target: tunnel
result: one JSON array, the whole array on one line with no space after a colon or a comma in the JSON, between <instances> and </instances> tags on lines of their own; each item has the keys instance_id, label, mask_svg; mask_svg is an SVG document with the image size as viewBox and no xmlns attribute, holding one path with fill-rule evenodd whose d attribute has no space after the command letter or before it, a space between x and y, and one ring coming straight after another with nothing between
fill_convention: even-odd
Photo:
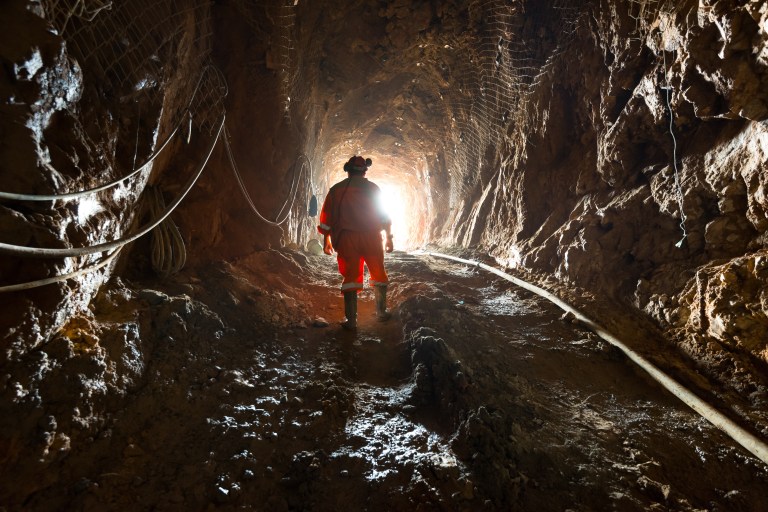
<instances>
[{"instance_id":1,"label":"tunnel","mask_svg":"<svg viewBox=\"0 0 768 512\"><path fill-rule=\"evenodd\" d=\"M0 272L1 510L766 510L768 466L768 3L756 0L7 0L0 7ZM377 185L393 227L394 252L386 254L391 320L376 322L372 286L358 293L360 326L351 334L339 326L345 315L336 256L324 254L318 212L354 155L372 159L365 178Z\"/></svg>"}]
</instances>

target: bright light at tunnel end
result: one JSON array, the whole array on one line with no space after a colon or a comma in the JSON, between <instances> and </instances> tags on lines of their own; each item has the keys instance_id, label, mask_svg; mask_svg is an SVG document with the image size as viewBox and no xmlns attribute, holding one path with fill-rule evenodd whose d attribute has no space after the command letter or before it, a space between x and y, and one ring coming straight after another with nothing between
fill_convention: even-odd
<instances>
[{"instance_id":1,"label":"bright light at tunnel end","mask_svg":"<svg viewBox=\"0 0 768 512\"><path fill-rule=\"evenodd\" d=\"M410 251L418 248L424 242L420 238L425 223L423 205L418 204L418 194L406 185L384 181L379 184L381 191L381 200L383 208L390 217L392 222L391 232L394 238L394 249L402 251Z\"/></svg>"},{"instance_id":2,"label":"bright light at tunnel end","mask_svg":"<svg viewBox=\"0 0 768 512\"><path fill-rule=\"evenodd\" d=\"M383 184L380 186L382 203L383 207L390 217L392 222L392 233L396 244L407 245L407 239L406 235L409 231L409 227L407 224L409 216L407 211L407 207L404 195L399 187L394 186L390 184Z\"/></svg>"}]
</instances>

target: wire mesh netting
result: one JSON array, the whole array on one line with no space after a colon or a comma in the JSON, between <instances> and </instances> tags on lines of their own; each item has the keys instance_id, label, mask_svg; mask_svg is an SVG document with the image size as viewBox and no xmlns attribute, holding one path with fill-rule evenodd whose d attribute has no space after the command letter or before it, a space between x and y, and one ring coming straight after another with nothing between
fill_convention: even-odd
<instances>
[{"instance_id":1,"label":"wire mesh netting","mask_svg":"<svg viewBox=\"0 0 768 512\"><path fill-rule=\"evenodd\" d=\"M211 64L203 68L198 85L193 95L189 108L191 118L195 120L198 128L212 135L217 131L221 120L227 111L224 100L228 91L226 80L220 70Z\"/></svg>"},{"instance_id":2,"label":"wire mesh netting","mask_svg":"<svg viewBox=\"0 0 768 512\"><path fill-rule=\"evenodd\" d=\"M671 11L672 4L670 0L629 0L629 15L635 22L635 32L641 39L651 31L652 27L652 21L657 19L659 13L663 11Z\"/></svg>"},{"instance_id":3,"label":"wire mesh netting","mask_svg":"<svg viewBox=\"0 0 768 512\"><path fill-rule=\"evenodd\" d=\"M273 64L279 72L281 87L282 109L287 121L291 122L290 109L291 102L294 97L293 90L296 80L297 71L300 67L296 64L297 56L294 33L296 20L296 7L298 2L294 0L234 0L233 4L245 21L265 39L270 40L272 48L271 57L275 60ZM272 26L264 27L264 18L271 21Z\"/></svg>"},{"instance_id":4,"label":"wire mesh netting","mask_svg":"<svg viewBox=\"0 0 768 512\"><path fill-rule=\"evenodd\" d=\"M210 2L203 0L137 0L122 2L98 0L41 0L33 8L64 41L68 54L82 71L84 105L69 106L70 114L98 128L83 131L84 141L72 137L67 143L84 145L88 148L108 148L109 156L77 169L69 186L78 189L70 195L80 197L103 190L119 191L88 200L105 209L128 209L128 222L139 209L137 200L149 177L150 165L175 134L185 134L188 142L193 131L215 135L219 130L225 111L226 82L218 69L210 63L211 41ZM100 247L110 240L120 240L125 227L111 221L95 218L88 225L78 226L91 243L90 248ZM101 129L104 121L108 129Z\"/></svg>"},{"instance_id":5,"label":"wire mesh netting","mask_svg":"<svg viewBox=\"0 0 768 512\"><path fill-rule=\"evenodd\" d=\"M76 58L83 69L107 93L120 98L136 98L142 95L161 95L168 80L175 79L181 84L178 94L188 99L187 106L193 113L192 120L198 128L212 130L216 120L223 112L223 96L227 90L222 75L210 66L210 42L212 31L209 16L210 2L202 0L139 0L127 2L116 2L104 0L39 0L42 14L54 31L63 37L71 54ZM186 112L185 102L180 100L176 111L165 114L171 125L175 125ZM197 79L178 80L180 72Z\"/></svg>"},{"instance_id":6,"label":"wire mesh netting","mask_svg":"<svg viewBox=\"0 0 768 512\"><path fill-rule=\"evenodd\" d=\"M307 216L307 205L317 189L312 169L316 160L317 140L311 133L316 120L317 106L311 100L318 75L318 66L322 45L316 44L311 45L301 44L297 32L298 0L234 0L232 4L261 40L268 41L267 67L275 71L278 84L255 77L248 77L252 87L261 91L270 98L273 90L279 98L284 121L295 135L296 152L299 156L288 172L291 177L289 197L293 198L288 210L277 215L286 241L291 240L301 245L305 244L310 234L314 233L316 226L313 218Z\"/></svg>"},{"instance_id":7,"label":"wire mesh netting","mask_svg":"<svg viewBox=\"0 0 768 512\"><path fill-rule=\"evenodd\" d=\"M451 94L455 146L448 151L448 166L451 177L451 204L456 204L477 182L480 168L489 149L497 147L501 141L501 137L513 132L524 139L517 142L525 144L524 137L532 121L528 104L540 78L566 47L572 38L584 7L583 0L559 0L549 3L512 3L495 0L478 0L469 5L471 16L478 20L478 44L467 49L467 54L461 69L455 70L459 88Z\"/></svg>"}]
</instances>

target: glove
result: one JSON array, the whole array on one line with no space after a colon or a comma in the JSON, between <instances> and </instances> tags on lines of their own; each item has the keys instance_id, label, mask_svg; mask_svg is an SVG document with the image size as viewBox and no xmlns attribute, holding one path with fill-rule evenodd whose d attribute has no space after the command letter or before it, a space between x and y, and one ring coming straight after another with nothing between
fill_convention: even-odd
<instances>
[{"instance_id":1,"label":"glove","mask_svg":"<svg viewBox=\"0 0 768 512\"><path fill-rule=\"evenodd\" d=\"M393 239L392 235L388 235L386 240L385 249L387 253L391 253L393 250Z\"/></svg>"},{"instance_id":2,"label":"glove","mask_svg":"<svg viewBox=\"0 0 768 512\"><path fill-rule=\"evenodd\" d=\"M325 254L330 255L333 253L333 248L330 237L329 235L325 235L324 238L324 245L323 250Z\"/></svg>"}]
</instances>

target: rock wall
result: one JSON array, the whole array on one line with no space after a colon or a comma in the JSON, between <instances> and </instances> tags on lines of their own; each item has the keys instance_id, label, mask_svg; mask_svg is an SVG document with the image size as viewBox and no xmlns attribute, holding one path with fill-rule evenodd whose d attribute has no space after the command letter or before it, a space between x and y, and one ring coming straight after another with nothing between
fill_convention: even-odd
<instances>
[{"instance_id":1,"label":"rock wall","mask_svg":"<svg viewBox=\"0 0 768 512\"><path fill-rule=\"evenodd\" d=\"M653 319L712 375L747 392L757 384L745 385L733 377L740 373L763 374L768 356L768 311L765 300L768 210L765 192L767 150L765 75L767 22L765 5L758 2L683 3L678 5L630 1L585 5L568 45L552 55L525 97L525 116L509 127L492 160L498 171L489 183L477 183L467 195L475 200L464 203L443 228L450 238L465 244L479 240L502 264L556 277L562 282L595 291ZM531 35L549 32L546 23Z\"/></svg>"},{"instance_id":2,"label":"rock wall","mask_svg":"<svg viewBox=\"0 0 768 512\"><path fill-rule=\"evenodd\" d=\"M2 94L2 193L57 196L79 192L114 183L104 190L53 200L31 200L26 197L5 197L0 206L0 237L6 246L0 255L1 286L14 285L64 275L105 262L116 246L72 256L53 255L42 258L26 249L80 249L123 241L149 224L149 194L143 194L146 184L159 185L167 197L177 194L199 161L221 115L224 90L217 83L218 75L205 66L209 51L209 7L205 2L191 3L181 10L171 1L80 8L59 1L29 2L19 0L3 5L3 28L10 37L3 37L1 53L5 72L0 79ZM71 317L85 312L101 285L111 276L116 260L111 260L101 269L43 286L4 294L9 307L0 312L0 336L3 340L2 361L17 358L47 342ZM123 262L127 261L130 249L121 244Z\"/></svg>"},{"instance_id":3,"label":"rock wall","mask_svg":"<svg viewBox=\"0 0 768 512\"><path fill-rule=\"evenodd\" d=\"M297 197L281 230L259 220L240 197L224 150L215 153L204 176L179 210L180 231L193 249L192 261L243 255L261 247L306 242L314 227L303 211L306 198L329 184L337 166L351 153L368 150L385 162L381 176L406 183L411 203L420 204L418 239L483 248L504 263L545 274L619 300L645 313L696 354L708 345L742 353L756 365L766 360L765 255L768 200L765 195L766 125L765 70L766 8L758 2L670 3L629 0L619 3L570 1L555 5L397 2L386 7L364 0L331 12L312 5L222 3L214 9L215 55L229 88L227 103L233 153L243 171L244 183L267 218L274 218L285 197ZM174 128L191 94L190 76L199 76L206 42L200 19L208 16L207 5L172 16L171 5L160 4L138 17L126 10L135 30L149 24L155 44L115 37L112 45L88 47L89 31L123 12L97 11L90 17L60 10L62 4L15 1L5 7L7 31L26 31L4 41L3 170L8 192L57 193L83 189L126 174ZM97 195L94 201L42 203L3 201L2 241L29 246L86 246L119 238L137 217L138 196L147 181L160 184L169 196L183 187L184 169L192 169L199 159L176 138L154 166L181 172L144 174L112 194ZM6 359L40 345L74 314L85 309L108 271L18 295L4 314ZM3 255L3 274L25 281L75 269L72 259L43 260ZM195 139L202 145L216 120L194 117ZM141 241L131 259L142 263L147 242ZM90 255L78 265L99 261Z\"/></svg>"},{"instance_id":4,"label":"rock wall","mask_svg":"<svg viewBox=\"0 0 768 512\"><path fill-rule=\"evenodd\" d=\"M558 279L561 283L586 289L650 318L714 374L724 370L722 361L735 357L722 379L725 383L744 364L755 374L765 373L767 324L762 267L766 252L766 98L765 93L766 7L759 2L563 1L544 4L533 2L394 2L385 6L363 0L333 11L306 4L296 5L293 35L297 58L292 64L291 110L307 135L305 149L319 165L318 180L327 184L331 170L352 153L371 152L390 161L400 180L410 175L425 205L426 241L486 250L502 264ZM371 179L387 179L372 169Z\"/></svg>"},{"instance_id":5,"label":"rock wall","mask_svg":"<svg viewBox=\"0 0 768 512\"><path fill-rule=\"evenodd\" d=\"M104 260L104 254L43 258L31 256L19 248L85 248L126 238L148 222L145 186L162 183L168 196L177 191L168 177L185 180L199 159L181 139L210 140L220 100L215 96L215 75L208 74L203 64L208 53L207 2L178 9L174 2L121 3L94 8L53 1L33 2L14 0L2 6L0 50L3 66L0 76L0 190L5 193L57 195L85 191L122 178L152 158L169 136L176 134L162 153L138 174L108 189L79 197L42 201L4 197L0 206L0 242L6 244L0 258L1 287L67 274ZM115 259L104 267L57 283L3 294L0 312L0 364L3 376L0 386L0 458L4 470L2 494L9 506L19 506L28 495L58 478L50 468L98 436L112 413L123 406L123 399L140 385L144 376L147 345L141 341L137 308L143 304L115 279L109 291L101 289L115 271ZM130 247L122 250L121 271L129 266ZM126 306L126 314L113 314L118 305Z\"/></svg>"}]
</instances>

